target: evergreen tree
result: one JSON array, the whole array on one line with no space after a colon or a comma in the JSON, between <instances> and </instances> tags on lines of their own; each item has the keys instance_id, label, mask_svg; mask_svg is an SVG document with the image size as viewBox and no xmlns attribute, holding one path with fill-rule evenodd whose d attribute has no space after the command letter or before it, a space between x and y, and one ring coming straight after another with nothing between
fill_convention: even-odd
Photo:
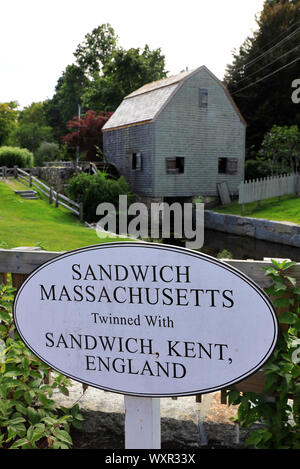
<instances>
[{"instance_id":1,"label":"evergreen tree","mask_svg":"<svg viewBox=\"0 0 300 469\"><path fill-rule=\"evenodd\" d=\"M234 56L233 63L228 65L224 79L227 86L248 124L247 135L247 150L248 158L260 148L264 136L274 125L283 126L300 125L300 108L292 100L293 89L292 84L295 79L300 77L300 0L266 0L261 15L257 19L258 29L252 37L248 37Z\"/></svg>"}]
</instances>

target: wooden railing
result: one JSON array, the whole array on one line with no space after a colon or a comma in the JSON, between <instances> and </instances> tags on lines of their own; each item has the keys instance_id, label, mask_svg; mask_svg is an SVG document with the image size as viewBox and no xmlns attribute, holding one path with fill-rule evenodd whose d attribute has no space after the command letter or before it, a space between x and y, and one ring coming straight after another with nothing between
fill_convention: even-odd
<instances>
[{"instance_id":1,"label":"wooden railing","mask_svg":"<svg viewBox=\"0 0 300 469\"><path fill-rule=\"evenodd\" d=\"M54 203L55 207L62 206L73 213L78 216L81 222L83 221L83 204L76 202L64 195L55 190L51 187L41 181L36 177L32 175L30 169L21 169L15 166L14 168L0 167L0 178L5 179L10 176L16 179L20 179L31 187L35 187L38 191L48 198L50 204Z\"/></svg>"},{"instance_id":2,"label":"wooden railing","mask_svg":"<svg viewBox=\"0 0 300 469\"><path fill-rule=\"evenodd\" d=\"M31 272L46 262L49 261L62 254L62 252L43 251L38 248L29 248L22 247L9 250L0 249L0 284L7 282L7 274L10 273L12 278L12 284L14 288L18 289ZM223 260L224 262L236 268L250 278L263 289L271 286L272 280L266 276L264 268L272 265L271 260L258 261L248 260ZM241 392L252 392L263 393L265 378L263 370L261 370L235 385L236 389ZM300 263L298 263L289 269L289 275L295 278L298 286L300 283ZM226 389L221 392L221 402L226 404ZM196 401L201 403L201 395L196 395ZM280 309L277 313L280 314Z\"/></svg>"}]
</instances>

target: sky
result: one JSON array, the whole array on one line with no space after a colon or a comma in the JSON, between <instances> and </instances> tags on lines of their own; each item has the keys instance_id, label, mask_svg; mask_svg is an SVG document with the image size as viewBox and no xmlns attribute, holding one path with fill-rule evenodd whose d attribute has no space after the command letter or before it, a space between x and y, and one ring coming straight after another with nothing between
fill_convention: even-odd
<instances>
[{"instance_id":1,"label":"sky","mask_svg":"<svg viewBox=\"0 0 300 469\"><path fill-rule=\"evenodd\" d=\"M143 48L147 43L151 49L160 48L166 60L166 69L171 76L185 69L193 69L205 64L218 78L223 79L227 63L232 63L232 55L234 48L238 49L248 36L252 36L257 27L255 16L261 12L265 0L153 0L147 3L143 0L22 0L2 0L0 4L0 102L18 101L20 109L32 103L52 98L57 81L66 67L74 62L73 54L79 43L83 42L85 35L103 23L110 23L119 39L119 45L124 48Z\"/></svg>"}]
</instances>

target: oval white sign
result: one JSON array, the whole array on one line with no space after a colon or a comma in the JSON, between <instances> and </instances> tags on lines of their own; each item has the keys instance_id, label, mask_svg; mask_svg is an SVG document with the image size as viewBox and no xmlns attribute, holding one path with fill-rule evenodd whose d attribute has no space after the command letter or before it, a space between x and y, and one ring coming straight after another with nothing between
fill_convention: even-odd
<instances>
[{"instance_id":1,"label":"oval white sign","mask_svg":"<svg viewBox=\"0 0 300 469\"><path fill-rule=\"evenodd\" d=\"M216 391L244 379L262 367L273 351L277 341L278 327L275 309L265 293L252 281L239 271L209 256L182 248L150 243L120 242L87 247L64 254L42 265L28 277L17 293L14 305L15 324L22 339L31 351L54 369L71 378L98 388L130 395L159 397L191 395Z\"/></svg>"}]
</instances>

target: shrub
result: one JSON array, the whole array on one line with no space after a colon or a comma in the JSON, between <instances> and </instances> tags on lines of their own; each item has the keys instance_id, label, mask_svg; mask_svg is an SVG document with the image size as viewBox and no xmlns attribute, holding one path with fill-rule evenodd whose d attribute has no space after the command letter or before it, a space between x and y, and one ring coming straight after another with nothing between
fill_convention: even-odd
<instances>
[{"instance_id":1,"label":"shrub","mask_svg":"<svg viewBox=\"0 0 300 469\"><path fill-rule=\"evenodd\" d=\"M51 397L55 389L67 395L69 380L61 374L53 373L50 368L31 353L21 340L14 326L11 312L14 293L9 287L0 285L0 415L0 449L67 449L72 447L72 440L69 433L71 424L75 427L80 429L83 418L79 412L79 406L75 405L70 410L63 407L59 407ZM51 380L49 378L51 370Z\"/></svg>"},{"instance_id":2,"label":"shrub","mask_svg":"<svg viewBox=\"0 0 300 469\"><path fill-rule=\"evenodd\" d=\"M273 284L266 290L279 310L279 323L281 327L277 344L274 353L264 366L264 371L266 375L264 393L268 396L276 396L272 401L266 399L260 394L246 392L242 395L233 388L229 392L229 403L239 405L238 414L236 421L241 425L251 429L245 444L257 449L300 449L300 346L300 288L296 286L296 279L289 276L288 270L296 264L294 262L284 261L282 263L272 260L273 266L266 269L267 275L273 280ZM261 422L260 428L251 430L253 423ZM293 398L293 405L289 402Z\"/></svg>"},{"instance_id":3,"label":"shrub","mask_svg":"<svg viewBox=\"0 0 300 469\"><path fill-rule=\"evenodd\" d=\"M0 166L5 166L11 168L15 165L21 168L26 168L33 167L34 159L33 154L28 150L23 148L3 146L0 149Z\"/></svg>"},{"instance_id":4,"label":"shrub","mask_svg":"<svg viewBox=\"0 0 300 469\"><path fill-rule=\"evenodd\" d=\"M55 143L47 142L42 142L35 154L34 158L35 162L35 166L42 166L44 162L55 161L59 158L60 152L59 145Z\"/></svg>"},{"instance_id":5,"label":"shrub","mask_svg":"<svg viewBox=\"0 0 300 469\"><path fill-rule=\"evenodd\" d=\"M251 180L271 176L271 168L269 162L258 158L256 159L252 159L246 160L245 165L245 180Z\"/></svg>"},{"instance_id":6,"label":"shrub","mask_svg":"<svg viewBox=\"0 0 300 469\"><path fill-rule=\"evenodd\" d=\"M221 251L217 254L217 258L220 259L233 259L233 256L231 252L225 249Z\"/></svg>"},{"instance_id":7,"label":"shrub","mask_svg":"<svg viewBox=\"0 0 300 469\"><path fill-rule=\"evenodd\" d=\"M133 196L130 191L130 187L123 177L121 177L117 180L109 179L105 173L98 172L97 174L90 175L86 173L82 173L75 176L69 180L68 189L68 195L75 201L83 203L84 219L88 222L97 222L96 209L99 204L105 202L113 204L117 209L119 202L119 195L127 195L129 203Z\"/></svg>"}]
</instances>

